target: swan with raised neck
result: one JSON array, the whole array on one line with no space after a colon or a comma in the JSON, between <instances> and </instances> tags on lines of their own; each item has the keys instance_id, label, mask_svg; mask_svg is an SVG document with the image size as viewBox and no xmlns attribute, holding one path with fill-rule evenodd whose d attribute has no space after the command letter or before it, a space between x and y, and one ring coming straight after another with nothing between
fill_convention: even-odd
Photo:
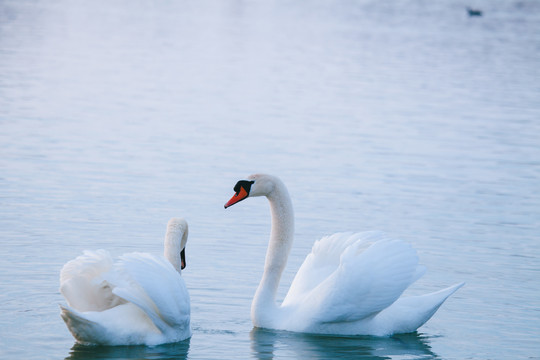
<instances>
[{"instance_id":1,"label":"swan with raised neck","mask_svg":"<svg viewBox=\"0 0 540 360\"><path fill-rule=\"evenodd\" d=\"M254 174L243 180L238 181L234 188L235 193L225 206L227 208L249 197L265 196L270 203L272 224L263 273L251 305L251 318L255 327L304 332L350 335L388 335L415 331L427 321L447 298L464 284L460 283L434 293L409 297L400 297L404 290L424 274L425 268L418 264L418 258L415 251L410 245L377 232L340 233L325 237L316 242L296 275L282 304L276 304L276 294L281 276L287 262L294 236L294 219L293 208L287 189L282 181L275 176L264 174Z\"/></svg>"}]
</instances>

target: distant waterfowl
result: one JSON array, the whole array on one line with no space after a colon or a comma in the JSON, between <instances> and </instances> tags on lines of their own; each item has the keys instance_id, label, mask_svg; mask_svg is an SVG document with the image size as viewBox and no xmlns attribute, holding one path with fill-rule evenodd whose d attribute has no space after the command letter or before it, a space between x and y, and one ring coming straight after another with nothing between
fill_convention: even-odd
<instances>
[{"instance_id":1,"label":"distant waterfowl","mask_svg":"<svg viewBox=\"0 0 540 360\"><path fill-rule=\"evenodd\" d=\"M431 318L444 301L464 284L457 284L437 292L419 296L401 297L403 291L424 274L425 268L418 264L418 258L414 249L406 243L377 232L339 233L325 237L315 243L311 251L298 271L282 304L276 304L276 291L292 245L294 229L293 207L287 190L282 181L272 175L256 174L238 182L234 188L235 194L225 205L225 209L249 197L266 196L271 206L272 226L263 275L254 297L251 308L251 319L255 327L310 333L387 336L392 334L413 332Z\"/></svg>"},{"instance_id":2,"label":"distant waterfowl","mask_svg":"<svg viewBox=\"0 0 540 360\"><path fill-rule=\"evenodd\" d=\"M474 9L469 7L467 9L469 16L482 16L483 14L484 13L480 10L478 9Z\"/></svg>"},{"instance_id":3,"label":"distant waterfowl","mask_svg":"<svg viewBox=\"0 0 540 360\"><path fill-rule=\"evenodd\" d=\"M159 257L146 253L135 252L122 255L115 262L106 250L89 251L65 264L60 273L60 291L67 301L68 306L61 306L61 316L77 341L84 344L123 345L133 345L137 344L154 345L180 341L191 337L190 318L190 298L180 271L186 267L185 250L188 234L188 226L186 220L179 218L173 218L168 222L164 245L164 257Z\"/></svg>"}]
</instances>

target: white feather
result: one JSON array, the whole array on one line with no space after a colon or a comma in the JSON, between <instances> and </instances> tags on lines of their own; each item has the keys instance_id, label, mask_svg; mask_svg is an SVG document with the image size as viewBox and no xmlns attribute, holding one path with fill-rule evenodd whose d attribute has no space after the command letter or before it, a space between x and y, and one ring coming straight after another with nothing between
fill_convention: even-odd
<instances>
[{"instance_id":1,"label":"white feather","mask_svg":"<svg viewBox=\"0 0 540 360\"><path fill-rule=\"evenodd\" d=\"M61 306L61 315L72 334L81 343L116 345L126 345L141 344L152 345L183 340L191 336L190 319L190 305L189 296L183 279L175 267L180 268L180 264L173 265L166 258L144 253L123 254L115 262L106 250L88 251L65 264L60 275L60 289L69 306ZM187 231L187 225L183 219L173 219L168 223L165 247L180 247L186 240L183 232L178 231L179 225ZM180 249L173 249L179 253Z\"/></svg>"}]
</instances>

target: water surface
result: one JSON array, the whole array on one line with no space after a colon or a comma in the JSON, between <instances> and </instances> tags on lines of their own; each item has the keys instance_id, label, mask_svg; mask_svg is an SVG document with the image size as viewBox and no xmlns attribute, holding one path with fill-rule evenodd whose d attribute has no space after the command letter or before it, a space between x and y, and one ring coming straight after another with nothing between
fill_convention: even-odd
<instances>
[{"instance_id":1,"label":"water surface","mask_svg":"<svg viewBox=\"0 0 540 360\"><path fill-rule=\"evenodd\" d=\"M463 3L452 1L286 1L73 1L5 0L0 3L0 290L0 357L8 359L109 358L267 359L274 358L488 359L537 358L540 351L540 241L540 6L535 0L475 1L485 16L469 19ZM270 223L265 199L253 199L223 211L235 182L256 171L279 175L289 188L296 211L296 239L279 291L280 300L316 238L338 231L382 230L412 243L429 272L406 293L419 295L462 281L467 282L418 333L387 338L314 336L252 329L249 313L250 301L261 275ZM172 216L184 216L190 224L187 270L183 273L191 294L193 336L190 341L156 347L85 347L77 346L59 316L58 274L63 264L88 248L105 248L115 255L131 251L161 252L165 225Z\"/></svg>"}]
</instances>

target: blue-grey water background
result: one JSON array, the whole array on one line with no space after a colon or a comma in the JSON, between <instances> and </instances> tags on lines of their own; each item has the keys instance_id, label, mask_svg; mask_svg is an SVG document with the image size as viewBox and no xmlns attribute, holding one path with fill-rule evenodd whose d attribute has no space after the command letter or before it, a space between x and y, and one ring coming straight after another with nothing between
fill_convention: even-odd
<instances>
[{"instance_id":1,"label":"blue-grey water background","mask_svg":"<svg viewBox=\"0 0 540 360\"><path fill-rule=\"evenodd\" d=\"M505 359L540 358L540 2L533 0L311 0L191 0L164 1L0 0L0 359L186 358L191 359L327 359L342 358L391 359ZM279 175L289 187L296 213L296 239L278 294L282 299L293 275L317 238L338 231L382 230L413 244L428 272L407 294L430 292L463 280L467 282L418 333L388 338L314 336L251 329L250 302L261 274L270 226L268 204L262 199L254 199L223 210L236 182L255 171ZM59 315L58 275L62 265L86 249L106 248L115 255L131 251L161 252L166 222L173 216L184 216L190 224L187 270L183 273L191 295L193 336L190 341L158 347L91 348L76 346ZM465 9L468 5L483 9L483 17L469 18Z\"/></svg>"}]
</instances>

